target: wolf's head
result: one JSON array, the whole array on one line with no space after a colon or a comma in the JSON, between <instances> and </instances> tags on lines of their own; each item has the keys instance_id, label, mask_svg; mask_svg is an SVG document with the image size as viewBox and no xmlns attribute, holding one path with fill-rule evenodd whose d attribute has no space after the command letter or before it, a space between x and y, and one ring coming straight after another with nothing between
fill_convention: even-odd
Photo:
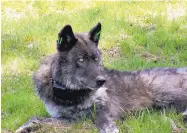
<instances>
[{"instance_id":1,"label":"wolf's head","mask_svg":"<svg viewBox=\"0 0 187 133\"><path fill-rule=\"evenodd\" d=\"M63 84L67 87L71 89L78 89L76 90L88 88L89 89L94 90L100 87L105 83L105 79L102 61L101 57L101 53L98 48L99 38L100 40L101 28L101 24L99 23L94 27L87 33L78 33L74 34L72 29L70 25L66 25L59 33L58 35L57 46L57 57L54 61L52 65L52 77L57 81Z\"/></svg>"}]
</instances>

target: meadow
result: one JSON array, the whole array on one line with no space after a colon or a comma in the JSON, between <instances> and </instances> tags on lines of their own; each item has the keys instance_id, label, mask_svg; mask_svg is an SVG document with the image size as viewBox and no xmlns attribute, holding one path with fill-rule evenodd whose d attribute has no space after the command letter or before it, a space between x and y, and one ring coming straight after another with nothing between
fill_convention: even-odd
<instances>
[{"instance_id":1,"label":"meadow","mask_svg":"<svg viewBox=\"0 0 187 133\"><path fill-rule=\"evenodd\" d=\"M34 116L45 117L49 117L43 104L36 94L32 80L32 74L37 68L41 59L45 56L56 52L56 46L57 34L64 25L70 24L75 32L86 32L98 22L102 22L102 27L101 38L99 47L103 53L104 65L110 68L121 70L134 70L155 67L180 67L187 66L187 2L183 1L173 2L136 2L132 1L126 2L97 2L93 1L75 2L70 2L50 1L46 2L40 1L3 1L1 12L1 43L2 65L1 70L2 74L1 97L1 122L2 132L14 132L20 126ZM178 128L176 132L187 133L187 125L183 122L181 114L176 113L175 109L167 110L161 110L147 109L142 111L127 115L123 122L117 121L121 133L171 133L172 129L168 117L173 120ZM94 127L94 123L89 119L85 119L73 125L71 129L64 130L64 132L89 133L96 133L97 129ZM55 130L57 133L62 131Z\"/></svg>"}]
</instances>

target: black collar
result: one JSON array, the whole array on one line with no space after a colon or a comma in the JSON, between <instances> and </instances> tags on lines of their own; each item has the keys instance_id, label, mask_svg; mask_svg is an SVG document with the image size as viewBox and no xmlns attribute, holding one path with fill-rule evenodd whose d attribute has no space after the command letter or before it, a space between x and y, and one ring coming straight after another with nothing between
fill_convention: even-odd
<instances>
[{"instance_id":1,"label":"black collar","mask_svg":"<svg viewBox=\"0 0 187 133\"><path fill-rule=\"evenodd\" d=\"M86 88L84 89L75 90L73 89L68 88L64 85L56 81L52 80L53 90L53 97L54 101L58 104L62 104L68 106L69 106L82 103L85 99L87 97L88 97L91 91L91 90Z\"/></svg>"}]
</instances>

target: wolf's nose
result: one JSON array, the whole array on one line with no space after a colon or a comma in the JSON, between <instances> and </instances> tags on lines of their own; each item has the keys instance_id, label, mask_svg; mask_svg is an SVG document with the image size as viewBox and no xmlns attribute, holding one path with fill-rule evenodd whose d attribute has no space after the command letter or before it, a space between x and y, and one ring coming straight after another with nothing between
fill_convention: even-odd
<instances>
[{"instance_id":1,"label":"wolf's nose","mask_svg":"<svg viewBox=\"0 0 187 133\"><path fill-rule=\"evenodd\" d=\"M98 77L96 81L96 82L99 87L103 85L106 81L104 77Z\"/></svg>"}]
</instances>

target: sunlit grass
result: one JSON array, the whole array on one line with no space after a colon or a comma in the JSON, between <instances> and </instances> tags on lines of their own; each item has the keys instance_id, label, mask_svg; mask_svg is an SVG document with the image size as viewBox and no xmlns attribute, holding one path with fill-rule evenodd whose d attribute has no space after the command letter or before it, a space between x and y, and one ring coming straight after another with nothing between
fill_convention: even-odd
<instances>
[{"instance_id":1,"label":"sunlit grass","mask_svg":"<svg viewBox=\"0 0 187 133\"><path fill-rule=\"evenodd\" d=\"M35 93L32 81L32 74L37 68L41 59L47 55L56 52L56 46L55 42L57 38L57 34L64 25L71 24L75 32L88 32L97 22L102 22L102 33L99 47L100 47L104 57L104 63L107 67L122 70L133 70L154 67L178 67L187 65L187 15L187 2L87 2L62 2L58 1L54 2L31 1L10 2L2 2L2 69L2 128L13 131L33 116L47 116L44 106ZM118 122L121 132L138 133L171 133L171 127L167 117L173 118L178 127L185 129L181 116L174 111L168 111L164 114L159 111L150 110L141 111L136 114L129 114L122 123ZM89 120L85 120L74 125L71 132L94 124ZM91 126L92 129L86 129L87 132L97 132L97 130Z\"/></svg>"}]
</instances>

